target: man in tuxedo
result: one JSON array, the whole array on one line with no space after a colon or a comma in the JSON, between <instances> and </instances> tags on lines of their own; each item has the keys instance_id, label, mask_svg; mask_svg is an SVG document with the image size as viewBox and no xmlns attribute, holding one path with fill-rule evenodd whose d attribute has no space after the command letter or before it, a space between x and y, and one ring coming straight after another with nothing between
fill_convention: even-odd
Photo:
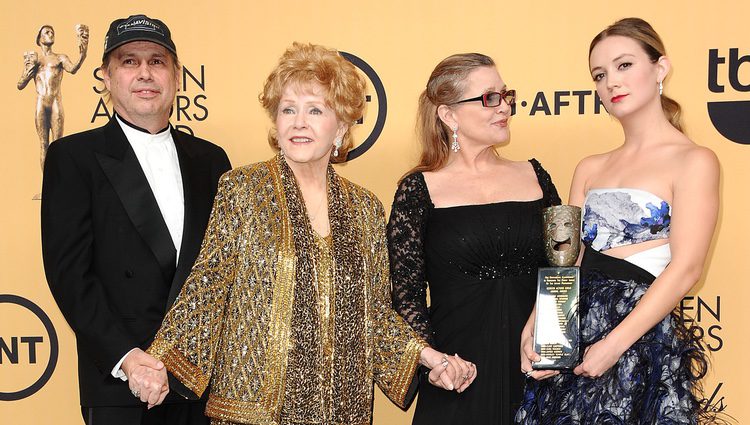
<instances>
[{"instance_id":1,"label":"man in tuxedo","mask_svg":"<svg viewBox=\"0 0 750 425\"><path fill-rule=\"evenodd\" d=\"M165 314L179 292L197 256L208 221L219 177L231 166L222 148L174 129L168 121L180 79L180 67L169 29L163 22L140 14L112 22L107 33L101 70L115 113L104 127L64 137L50 145L44 168L41 216L43 260L48 283L62 313L76 334L81 407L87 425L150 424L207 424L203 402L189 400L168 389L164 366L143 351L150 344ZM150 408L167 397L162 406Z\"/></svg>"}]
</instances>

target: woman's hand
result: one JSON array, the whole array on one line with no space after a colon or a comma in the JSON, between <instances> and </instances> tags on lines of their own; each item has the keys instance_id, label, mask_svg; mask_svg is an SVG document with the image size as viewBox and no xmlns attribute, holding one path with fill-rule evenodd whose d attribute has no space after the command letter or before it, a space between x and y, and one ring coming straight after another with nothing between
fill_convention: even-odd
<instances>
[{"instance_id":1,"label":"woman's hand","mask_svg":"<svg viewBox=\"0 0 750 425\"><path fill-rule=\"evenodd\" d=\"M532 366L532 362L537 362L541 360L541 356L534 351L533 318L535 313L532 311L532 315L522 331L521 336L520 348L521 366L521 371L528 378L539 380L545 379L559 374L559 371L547 370L533 370Z\"/></svg>"},{"instance_id":2,"label":"woman's hand","mask_svg":"<svg viewBox=\"0 0 750 425\"><path fill-rule=\"evenodd\" d=\"M601 376L613 366L619 359L622 355L623 351L618 348L616 343L610 338L605 338L588 347L585 352L582 363L574 369L574 374L592 378L596 378Z\"/></svg>"},{"instance_id":3,"label":"woman's hand","mask_svg":"<svg viewBox=\"0 0 750 425\"><path fill-rule=\"evenodd\" d=\"M169 391L167 371L163 363L140 349L136 348L127 354L122 364L122 369L128 379L128 385L132 394L143 402L147 403L149 409L162 403Z\"/></svg>"},{"instance_id":4,"label":"woman's hand","mask_svg":"<svg viewBox=\"0 0 750 425\"><path fill-rule=\"evenodd\" d=\"M473 382L477 375L477 371L476 367L473 363L463 360L457 355L451 356L437 351L427 346L421 353L420 363L431 369L428 379L432 385L448 390L455 390L460 393L462 392Z\"/></svg>"}]
</instances>

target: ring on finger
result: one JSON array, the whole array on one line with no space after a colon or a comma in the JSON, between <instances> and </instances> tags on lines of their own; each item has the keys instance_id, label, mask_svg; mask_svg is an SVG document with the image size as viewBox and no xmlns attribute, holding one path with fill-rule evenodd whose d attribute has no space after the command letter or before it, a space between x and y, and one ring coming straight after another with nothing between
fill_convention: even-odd
<instances>
[{"instance_id":1,"label":"ring on finger","mask_svg":"<svg viewBox=\"0 0 750 425\"><path fill-rule=\"evenodd\" d=\"M532 373L534 372L533 370L529 370L524 373L525 377L528 378L532 377Z\"/></svg>"},{"instance_id":2,"label":"ring on finger","mask_svg":"<svg viewBox=\"0 0 750 425\"><path fill-rule=\"evenodd\" d=\"M140 391L138 390L131 390L131 392L136 398L140 398Z\"/></svg>"}]
</instances>

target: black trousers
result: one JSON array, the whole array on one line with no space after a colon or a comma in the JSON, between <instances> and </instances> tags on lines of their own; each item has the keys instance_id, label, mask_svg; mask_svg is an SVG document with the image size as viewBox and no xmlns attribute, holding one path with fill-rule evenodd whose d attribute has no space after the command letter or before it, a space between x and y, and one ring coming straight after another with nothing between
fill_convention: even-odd
<instances>
[{"instance_id":1,"label":"black trousers","mask_svg":"<svg viewBox=\"0 0 750 425\"><path fill-rule=\"evenodd\" d=\"M210 419L204 415L205 402L170 404L157 406L148 410L145 405L141 407L81 407L83 419L86 425L209 425Z\"/></svg>"}]
</instances>

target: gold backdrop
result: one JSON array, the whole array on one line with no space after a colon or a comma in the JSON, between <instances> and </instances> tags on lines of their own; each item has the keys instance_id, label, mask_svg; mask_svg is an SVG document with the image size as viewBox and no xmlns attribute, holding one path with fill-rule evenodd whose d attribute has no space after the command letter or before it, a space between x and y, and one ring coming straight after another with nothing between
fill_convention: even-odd
<instances>
[{"instance_id":1,"label":"gold backdrop","mask_svg":"<svg viewBox=\"0 0 750 425\"><path fill-rule=\"evenodd\" d=\"M97 88L101 86L95 74L109 22L139 12L165 21L171 29L187 73L172 123L189 127L196 134L223 146L235 166L266 159L272 154L265 140L270 123L256 100L263 82L284 49L296 40L331 46L364 60L383 83L385 98L370 87L372 97L366 118L355 134L361 142L375 129L378 111L388 106L384 128L375 144L360 157L339 168L341 174L373 190L389 208L397 180L415 161L417 152L413 128L417 98L436 62L453 53L475 51L493 56L507 85L519 91L519 105L512 123L512 141L499 149L502 155L515 159L538 158L552 175L561 194L566 195L576 162L584 156L613 148L622 141L621 127L596 105L587 65L587 45L596 33L619 17L639 16L650 22L664 38L674 69L664 91L682 104L690 138L716 151L722 166L721 209L718 228L703 280L682 305L701 324L713 353L713 371L705 383L710 406L731 413L741 424L750 420L750 408L745 400L748 375L742 352L750 349L747 339L749 281L746 274L749 231L742 221L750 207L748 196L750 146L725 139L712 124L707 103L750 100L750 54L749 3L716 1L705 3L634 1L613 4L608 2L392 1L353 2L344 0L316 2L240 1L160 1L116 3L84 0L20 2L3 1L0 94L2 101L0 176L3 207L0 211L0 394L0 417L4 424L82 424L78 402L75 338L49 293L43 272L40 247L39 202L31 199L40 190L39 145L34 125L35 96L33 82L21 92L15 86L23 68L23 52L40 49L34 43L41 24L53 25L57 35L53 50L77 60L75 25L81 22L90 26L89 55L76 75L65 74L62 87L66 135L106 123ZM374 424L409 424L411 417L377 394ZM744 111L728 121L735 132L749 132L750 114Z\"/></svg>"}]
</instances>

